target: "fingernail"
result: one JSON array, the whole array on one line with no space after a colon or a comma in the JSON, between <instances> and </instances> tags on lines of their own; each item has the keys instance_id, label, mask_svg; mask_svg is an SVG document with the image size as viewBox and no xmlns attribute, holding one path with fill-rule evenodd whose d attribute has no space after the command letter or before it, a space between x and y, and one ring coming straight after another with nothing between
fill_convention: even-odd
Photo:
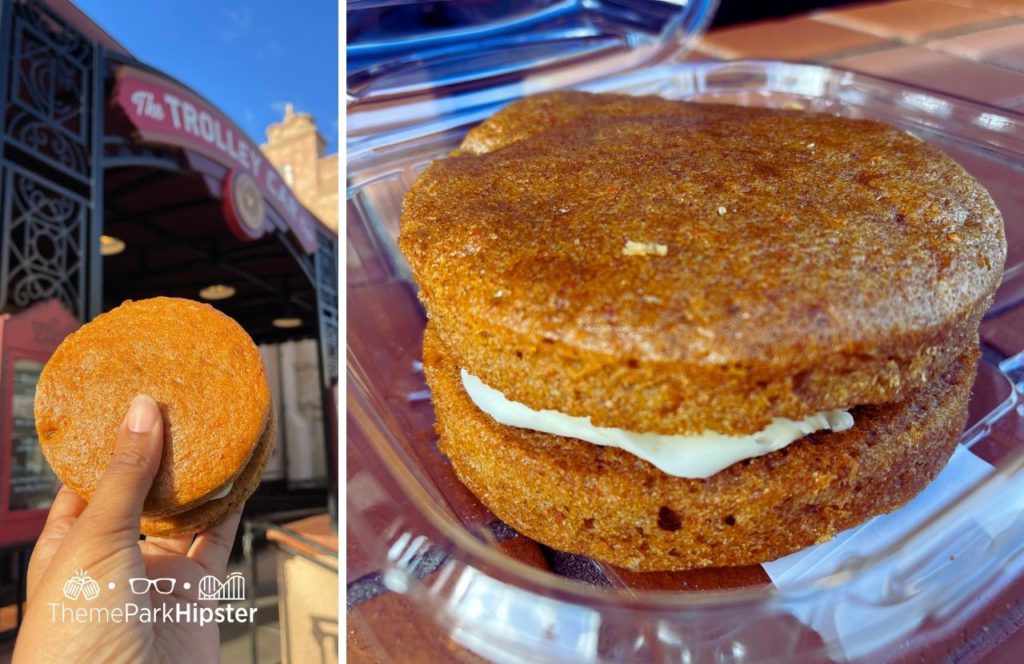
<instances>
[{"instance_id":1,"label":"fingernail","mask_svg":"<svg viewBox=\"0 0 1024 664\"><path fill-rule=\"evenodd\" d=\"M156 402L150 397L143 394L138 394L132 401L127 414L127 425L129 430L134 433L145 433L151 431L155 425L159 416L159 411Z\"/></svg>"}]
</instances>

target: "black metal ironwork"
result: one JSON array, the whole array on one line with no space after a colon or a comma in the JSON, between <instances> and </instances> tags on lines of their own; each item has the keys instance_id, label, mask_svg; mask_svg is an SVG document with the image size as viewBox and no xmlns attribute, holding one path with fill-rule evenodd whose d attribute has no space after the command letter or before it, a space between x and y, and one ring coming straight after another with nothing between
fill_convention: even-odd
<instances>
[{"instance_id":1,"label":"black metal ironwork","mask_svg":"<svg viewBox=\"0 0 1024 664\"><path fill-rule=\"evenodd\" d=\"M316 283L314 261L314 257L309 255L302 249L298 245L291 235L287 234L278 234L279 240L296 262L311 285L315 287Z\"/></svg>"},{"instance_id":2,"label":"black metal ironwork","mask_svg":"<svg viewBox=\"0 0 1024 664\"><path fill-rule=\"evenodd\" d=\"M0 195L3 199L0 241L0 310L12 305L22 308L42 299L58 298L82 321L98 313L102 274L99 266L98 239L102 222L102 170L99 164L103 115L102 49L67 24L59 16L37 0L2 0L0 11L0 119Z\"/></svg>"},{"instance_id":3,"label":"black metal ironwork","mask_svg":"<svg viewBox=\"0 0 1024 664\"><path fill-rule=\"evenodd\" d=\"M0 294L19 308L24 308L37 301L57 298L81 320L86 315L84 300L86 276L82 258L85 241L89 202L19 166L7 164L4 182L5 198L3 208L4 223L0 240L3 251L0 255Z\"/></svg>"},{"instance_id":4,"label":"black metal ironwork","mask_svg":"<svg viewBox=\"0 0 1024 664\"><path fill-rule=\"evenodd\" d=\"M338 239L325 231L317 230L318 246L314 260L315 290L316 288L322 375L325 389L329 389L338 383Z\"/></svg>"},{"instance_id":5,"label":"black metal ironwork","mask_svg":"<svg viewBox=\"0 0 1024 664\"><path fill-rule=\"evenodd\" d=\"M9 142L18 146L30 153L49 162L50 165L56 165L66 173L86 180L89 170L89 159L86 146L67 138L63 133L53 131L48 124L35 118L32 114L24 111L19 111L14 113L9 121Z\"/></svg>"},{"instance_id":6,"label":"black metal ironwork","mask_svg":"<svg viewBox=\"0 0 1024 664\"><path fill-rule=\"evenodd\" d=\"M332 527L337 528L338 518L338 500L339 478L336 470L338 461L337 421L333 411L337 410L338 360L338 294L339 286L338 263L338 239L324 229L317 229L318 244L313 263L314 284L317 302L318 342L320 354L320 375L322 383L323 422L325 435L324 440L327 453L329 486L328 497L328 510Z\"/></svg>"},{"instance_id":7,"label":"black metal ironwork","mask_svg":"<svg viewBox=\"0 0 1024 664\"><path fill-rule=\"evenodd\" d=\"M8 116L7 141L42 159L65 174L87 183L90 175L91 117L91 76L93 45L37 2L16 2L12 4L11 64L7 102L4 113Z\"/></svg>"}]
</instances>

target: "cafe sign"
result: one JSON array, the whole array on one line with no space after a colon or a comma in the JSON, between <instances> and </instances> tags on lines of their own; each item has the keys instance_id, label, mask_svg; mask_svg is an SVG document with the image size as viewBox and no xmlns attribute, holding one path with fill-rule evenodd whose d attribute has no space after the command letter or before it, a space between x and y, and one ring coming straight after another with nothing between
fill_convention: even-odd
<instances>
[{"instance_id":1,"label":"cafe sign","mask_svg":"<svg viewBox=\"0 0 1024 664\"><path fill-rule=\"evenodd\" d=\"M266 204L275 210L308 254L316 250L315 219L298 200L280 175L271 165L260 150L231 120L195 94L160 77L129 67L120 67L112 98L135 129L141 141L185 148L199 152L230 169L223 185L223 207L228 226L242 240L256 239L273 230L273 224L266 213Z\"/></svg>"}]
</instances>

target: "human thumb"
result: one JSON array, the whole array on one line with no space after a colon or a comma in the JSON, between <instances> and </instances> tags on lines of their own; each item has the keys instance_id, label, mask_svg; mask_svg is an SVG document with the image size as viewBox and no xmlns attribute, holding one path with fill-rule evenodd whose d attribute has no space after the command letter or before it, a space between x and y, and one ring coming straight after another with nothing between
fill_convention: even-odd
<instances>
[{"instance_id":1,"label":"human thumb","mask_svg":"<svg viewBox=\"0 0 1024 664\"><path fill-rule=\"evenodd\" d=\"M138 394L132 401L119 430L115 450L104 473L101 477L83 517L93 526L111 534L126 534L137 540L140 519L145 499L151 487L159 467L163 443L163 425L161 412L155 400L145 394Z\"/></svg>"}]
</instances>

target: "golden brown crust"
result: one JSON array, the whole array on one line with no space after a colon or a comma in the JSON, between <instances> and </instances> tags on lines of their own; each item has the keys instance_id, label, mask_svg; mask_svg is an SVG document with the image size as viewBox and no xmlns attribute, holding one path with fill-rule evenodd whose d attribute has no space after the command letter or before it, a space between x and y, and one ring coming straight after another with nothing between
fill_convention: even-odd
<instances>
[{"instance_id":1,"label":"golden brown crust","mask_svg":"<svg viewBox=\"0 0 1024 664\"><path fill-rule=\"evenodd\" d=\"M144 515L141 524L142 535L168 537L179 535L199 533L221 522L231 513L240 510L243 504L258 488L267 464L273 453L278 435L277 413L272 404L266 428L254 450L251 459L236 479L228 495L223 498L206 502L180 513L168 516L156 517Z\"/></svg>"},{"instance_id":2,"label":"golden brown crust","mask_svg":"<svg viewBox=\"0 0 1024 664\"><path fill-rule=\"evenodd\" d=\"M430 325L425 336L424 365L436 409L442 449L459 477L495 515L523 534L562 551L584 554L616 565L642 571L757 564L822 541L869 518L901 506L923 489L947 462L962 429L978 355L972 348L902 402L854 409L855 427L842 433L816 433L780 451L733 465L704 481L671 477L628 453L575 440L501 425L475 407L461 386L458 369Z\"/></svg>"},{"instance_id":3,"label":"golden brown crust","mask_svg":"<svg viewBox=\"0 0 1024 664\"><path fill-rule=\"evenodd\" d=\"M518 402L592 418L596 424L642 431L752 433L777 416L800 418L820 410L903 399L973 346L979 321L999 280L1006 252L1000 214L983 188L942 152L880 123L796 112L675 102L653 97L552 93L515 103L472 131L456 154L431 165L406 196L399 242L412 267L426 310L460 365ZM637 251L627 242L650 243L651 251Z\"/></svg>"},{"instance_id":4,"label":"golden brown crust","mask_svg":"<svg viewBox=\"0 0 1024 664\"><path fill-rule=\"evenodd\" d=\"M131 399L141 392L157 400L164 416L165 440L161 465L143 509L150 514L172 514L212 495L241 473L266 427L271 397L258 349L248 335L235 321L208 305L184 299L164 297L126 303L102 315L65 338L41 372L35 400L36 425L43 453L62 482L88 501L114 450L117 433Z\"/></svg>"}]
</instances>

